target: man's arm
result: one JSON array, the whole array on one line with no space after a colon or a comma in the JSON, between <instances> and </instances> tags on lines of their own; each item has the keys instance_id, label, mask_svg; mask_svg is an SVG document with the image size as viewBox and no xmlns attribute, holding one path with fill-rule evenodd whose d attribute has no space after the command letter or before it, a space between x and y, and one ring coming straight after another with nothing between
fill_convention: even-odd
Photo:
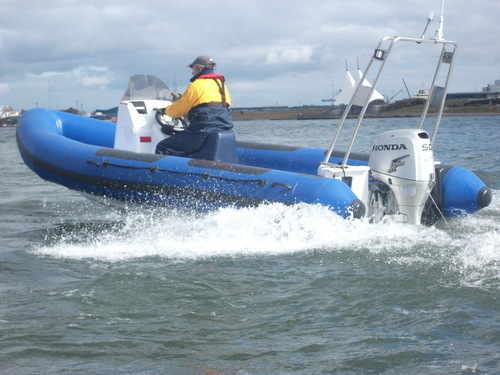
<instances>
[{"instance_id":1,"label":"man's arm","mask_svg":"<svg viewBox=\"0 0 500 375\"><path fill-rule=\"evenodd\" d=\"M165 109L165 114L172 118L176 118L185 116L194 105L196 101L197 96L192 84L190 84L182 95L181 98L176 101Z\"/></svg>"}]
</instances>

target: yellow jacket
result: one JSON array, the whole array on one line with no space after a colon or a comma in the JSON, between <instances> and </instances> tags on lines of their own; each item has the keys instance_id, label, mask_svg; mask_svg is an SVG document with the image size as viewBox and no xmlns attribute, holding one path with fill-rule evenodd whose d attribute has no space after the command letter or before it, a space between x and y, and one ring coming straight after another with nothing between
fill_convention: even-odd
<instances>
[{"instance_id":1,"label":"yellow jacket","mask_svg":"<svg viewBox=\"0 0 500 375\"><path fill-rule=\"evenodd\" d=\"M209 74L205 75L201 75L189 84L181 98L166 108L164 113L173 118L184 117L193 108L201 104L210 103L221 103L223 100L219 86L223 81L223 76L216 74ZM227 85L224 84L225 98L225 103L231 106L231 97ZM216 78L219 84L219 85L215 82Z\"/></svg>"}]
</instances>

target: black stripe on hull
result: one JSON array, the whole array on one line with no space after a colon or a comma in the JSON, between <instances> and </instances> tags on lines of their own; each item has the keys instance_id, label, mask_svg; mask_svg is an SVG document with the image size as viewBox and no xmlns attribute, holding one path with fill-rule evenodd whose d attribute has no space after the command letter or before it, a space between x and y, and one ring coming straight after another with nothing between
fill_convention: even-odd
<instances>
[{"instance_id":1,"label":"black stripe on hull","mask_svg":"<svg viewBox=\"0 0 500 375\"><path fill-rule=\"evenodd\" d=\"M118 200L129 200L135 203L146 203L150 201L151 196L157 196L155 200L160 206L163 200L185 200L194 199L222 205L256 206L264 202L272 202L272 200L236 195L220 192L215 192L192 188L171 186L160 184L156 184L132 181L125 181L104 177L87 175L71 171L55 166L40 159L29 152L17 136L18 147L24 160L27 160L33 167L34 171L43 178L53 182L60 183L69 188L83 191L87 193L98 195L109 195ZM49 174L57 177L50 179L44 177L42 171ZM136 193L146 193L150 196L142 196ZM284 202L278 201L285 204L293 204Z\"/></svg>"},{"instance_id":2,"label":"black stripe on hull","mask_svg":"<svg viewBox=\"0 0 500 375\"><path fill-rule=\"evenodd\" d=\"M278 151L291 152L297 151L308 148L304 147L292 146L269 144L249 142L237 142L237 146L242 148L260 150ZM361 153L355 153L351 152L349 160L368 161L369 158L369 154ZM331 157L339 158L343 158L345 156L345 152L339 151L334 151ZM323 155L326 156L327 150L324 150Z\"/></svg>"}]
</instances>

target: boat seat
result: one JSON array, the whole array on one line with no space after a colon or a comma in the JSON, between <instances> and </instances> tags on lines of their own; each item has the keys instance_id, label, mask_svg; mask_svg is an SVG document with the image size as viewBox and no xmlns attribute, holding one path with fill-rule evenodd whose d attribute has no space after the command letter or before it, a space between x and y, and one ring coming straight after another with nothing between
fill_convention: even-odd
<instances>
[{"instance_id":1,"label":"boat seat","mask_svg":"<svg viewBox=\"0 0 500 375\"><path fill-rule=\"evenodd\" d=\"M187 156L192 158L210 160L231 163L237 163L238 161L236 142L235 135L233 130L221 130L211 129L206 131L209 133L201 148L197 151Z\"/></svg>"}]
</instances>

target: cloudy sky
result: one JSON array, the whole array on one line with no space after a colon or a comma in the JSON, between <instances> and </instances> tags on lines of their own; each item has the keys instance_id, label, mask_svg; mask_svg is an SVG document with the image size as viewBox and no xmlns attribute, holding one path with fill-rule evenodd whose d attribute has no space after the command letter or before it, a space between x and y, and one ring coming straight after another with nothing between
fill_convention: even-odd
<instances>
[{"instance_id":1,"label":"cloudy sky","mask_svg":"<svg viewBox=\"0 0 500 375\"><path fill-rule=\"evenodd\" d=\"M38 105L51 108L79 107L88 111L116 106L131 74L146 73L157 75L172 88L183 91L190 77L190 70L186 67L196 55L212 55L217 62L217 70L225 75L232 91L234 106L248 106L318 104L343 85L346 59L351 69L356 69L356 60L365 67L379 39L386 35L419 36L430 10L439 15L441 0L214 0L210 1L148 0L139 1L121 0L0 0L0 104L11 104L17 109L28 108ZM450 87L451 92L480 91L483 86L500 78L500 0L446 0L444 37L458 42L455 70ZM379 90L388 97L402 98L407 94L401 93L403 77L411 91L428 86L431 62L435 62L436 48L412 45L397 47L381 79ZM434 23L427 35L432 36L435 29Z\"/></svg>"}]
</instances>

